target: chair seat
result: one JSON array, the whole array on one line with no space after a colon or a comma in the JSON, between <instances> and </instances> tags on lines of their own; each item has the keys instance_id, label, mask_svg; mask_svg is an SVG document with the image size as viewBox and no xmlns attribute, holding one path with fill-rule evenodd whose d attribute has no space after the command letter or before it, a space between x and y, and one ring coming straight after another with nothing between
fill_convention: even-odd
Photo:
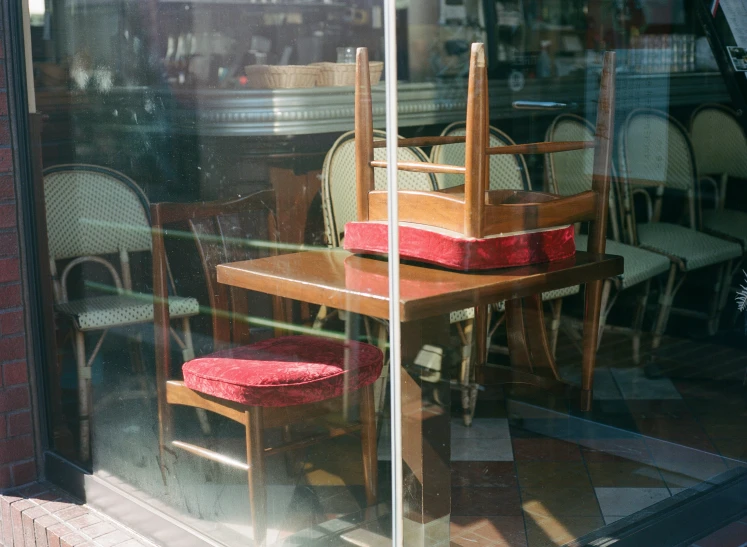
<instances>
[{"instance_id":1,"label":"chair seat","mask_svg":"<svg viewBox=\"0 0 747 547\"><path fill-rule=\"evenodd\" d=\"M494 269L534 264L569 258L576 254L573 242L574 226L567 226L543 230L509 233L481 238L470 238L456 232L417 224L402 222L400 226L400 254L402 258L429 263L460 271ZM365 254L388 254L388 229L387 222L349 222L345 228L344 248L348 251Z\"/></svg>"},{"instance_id":2,"label":"chair seat","mask_svg":"<svg viewBox=\"0 0 747 547\"><path fill-rule=\"evenodd\" d=\"M343 342L310 336L285 336L214 353L187 362L183 367L184 382L187 387L198 392L250 406L281 407L312 403L341 396L345 390L351 392L373 383L379 377L383 364L383 353L375 346L355 341Z\"/></svg>"},{"instance_id":3,"label":"chair seat","mask_svg":"<svg viewBox=\"0 0 747 547\"><path fill-rule=\"evenodd\" d=\"M708 210L703 212L703 225L705 229L712 232L736 239L741 242L743 248L747 249L747 213L740 211L726 209L722 210Z\"/></svg>"},{"instance_id":4,"label":"chair seat","mask_svg":"<svg viewBox=\"0 0 747 547\"><path fill-rule=\"evenodd\" d=\"M728 241L678 225L658 222L660 223L645 223L637 225L638 237L641 246L676 257L684 263L685 271L689 271L741 257L742 249L739 244Z\"/></svg>"},{"instance_id":5,"label":"chair seat","mask_svg":"<svg viewBox=\"0 0 747 547\"><path fill-rule=\"evenodd\" d=\"M612 240L606 240L606 253L624 257L624 272L618 276L622 289L628 288L667 271L670 266L670 260L664 255ZM588 241L588 235L576 235L576 249L583 251L587 249Z\"/></svg>"},{"instance_id":6,"label":"chair seat","mask_svg":"<svg viewBox=\"0 0 747 547\"><path fill-rule=\"evenodd\" d=\"M150 322L154 321L154 308L151 294L124 294L89 298L58 304L55 308L58 312L73 318L79 330L95 330L140 323ZM169 311L172 318L186 317L199 314L199 304L196 298L172 296L169 300Z\"/></svg>"}]
</instances>

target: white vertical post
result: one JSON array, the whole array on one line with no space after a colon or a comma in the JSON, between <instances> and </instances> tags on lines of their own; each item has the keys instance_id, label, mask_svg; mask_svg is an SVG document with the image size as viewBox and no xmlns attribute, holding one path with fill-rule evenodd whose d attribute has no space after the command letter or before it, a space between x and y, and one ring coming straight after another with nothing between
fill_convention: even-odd
<instances>
[{"instance_id":1,"label":"white vertical post","mask_svg":"<svg viewBox=\"0 0 747 547\"><path fill-rule=\"evenodd\" d=\"M392 539L394 547L403 547L403 488L402 441L401 372L400 279L399 272L399 253L397 157L398 116L397 75L396 8L395 0L384 0L385 57L386 137L388 208L388 250L389 295L390 383L391 392L390 403L391 426L392 498Z\"/></svg>"}]
</instances>

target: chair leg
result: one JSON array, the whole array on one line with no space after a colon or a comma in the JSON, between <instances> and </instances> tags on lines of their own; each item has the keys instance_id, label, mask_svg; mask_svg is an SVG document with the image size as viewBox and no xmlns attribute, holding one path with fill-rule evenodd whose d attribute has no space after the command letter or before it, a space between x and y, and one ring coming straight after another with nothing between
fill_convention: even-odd
<instances>
[{"instance_id":1,"label":"chair leg","mask_svg":"<svg viewBox=\"0 0 747 547\"><path fill-rule=\"evenodd\" d=\"M90 369L87 365L85 347L85 333L76 329L75 333L78 388L79 428L80 432L79 436L80 440L79 454L82 461L88 461L90 454L90 425L89 421L90 409Z\"/></svg>"},{"instance_id":2,"label":"chair leg","mask_svg":"<svg viewBox=\"0 0 747 547\"><path fill-rule=\"evenodd\" d=\"M599 332L597 342L597 352L600 346L609 310L608 304L611 287L611 280L605 280L602 291L600 309Z\"/></svg>"},{"instance_id":3,"label":"chair leg","mask_svg":"<svg viewBox=\"0 0 747 547\"><path fill-rule=\"evenodd\" d=\"M376 504L378 499L378 475L376 428L374 401L374 391L372 385L368 385L360 390L360 418L362 425L361 435L362 451L362 457L366 498L368 506L372 506Z\"/></svg>"},{"instance_id":4,"label":"chair leg","mask_svg":"<svg viewBox=\"0 0 747 547\"><path fill-rule=\"evenodd\" d=\"M550 302L551 308L552 320L550 326L550 349L553 357L555 357L560 326L562 309L562 298L558 298Z\"/></svg>"},{"instance_id":5,"label":"chair leg","mask_svg":"<svg viewBox=\"0 0 747 547\"><path fill-rule=\"evenodd\" d=\"M715 334L719 324L717 310L718 310L721 293L721 289L724 273L724 264L720 264L715 283L713 287L713 293L709 308L708 321L707 325L708 333L711 337Z\"/></svg>"},{"instance_id":6,"label":"chair leg","mask_svg":"<svg viewBox=\"0 0 747 547\"><path fill-rule=\"evenodd\" d=\"M633 361L636 365L640 364L640 351L642 327L643 322L650 290L651 280L649 279L644 282L644 290L638 297L638 303L634 318L632 339L633 347Z\"/></svg>"},{"instance_id":7,"label":"chair leg","mask_svg":"<svg viewBox=\"0 0 747 547\"><path fill-rule=\"evenodd\" d=\"M248 485L251 517L252 521L254 545L260 547L266 545L267 520L267 503L264 447L263 412L261 407L253 407L245 415L246 442L248 473Z\"/></svg>"},{"instance_id":8,"label":"chair leg","mask_svg":"<svg viewBox=\"0 0 747 547\"><path fill-rule=\"evenodd\" d=\"M182 320L182 326L184 341L183 357L185 362L194 359L195 355L193 341L189 319L189 317L184 317ZM211 433L211 429L206 410L198 408L195 409L200 428L204 435L208 435Z\"/></svg>"},{"instance_id":9,"label":"chair leg","mask_svg":"<svg viewBox=\"0 0 747 547\"><path fill-rule=\"evenodd\" d=\"M708 328L711 336L715 335L718 329L722 312L725 306L731 283L732 271L732 260L726 264L721 266L719 274L719 281L714 295L715 307L712 308L712 313L709 322Z\"/></svg>"},{"instance_id":10,"label":"chair leg","mask_svg":"<svg viewBox=\"0 0 747 547\"><path fill-rule=\"evenodd\" d=\"M593 280L586 285L584 325L582 365L582 388L580 405L583 412L591 409L593 381L600 328L600 322L602 311L602 294L605 281L601 280Z\"/></svg>"},{"instance_id":11,"label":"chair leg","mask_svg":"<svg viewBox=\"0 0 747 547\"><path fill-rule=\"evenodd\" d=\"M652 343L652 349L655 350L660 346L661 340L667 324L672 305L673 295L677 271L677 265L673 263L671 264L667 282L664 293L660 298L660 307L654 331L654 337Z\"/></svg>"},{"instance_id":12,"label":"chair leg","mask_svg":"<svg viewBox=\"0 0 747 547\"><path fill-rule=\"evenodd\" d=\"M461 399L463 411L463 421L466 426L470 426L472 422L472 414L471 409L474 405L471 404L471 398L472 354L474 323L474 319L464 320L464 326L459 328L462 340L462 358L460 374L461 392Z\"/></svg>"}]
</instances>

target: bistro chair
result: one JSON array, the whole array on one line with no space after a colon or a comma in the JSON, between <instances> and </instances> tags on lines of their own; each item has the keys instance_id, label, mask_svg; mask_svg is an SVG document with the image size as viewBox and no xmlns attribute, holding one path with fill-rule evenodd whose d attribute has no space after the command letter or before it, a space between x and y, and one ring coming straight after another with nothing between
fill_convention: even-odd
<instances>
[{"instance_id":1,"label":"bistro chair","mask_svg":"<svg viewBox=\"0 0 747 547\"><path fill-rule=\"evenodd\" d=\"M624 257L624 271L621 275L605 280L602 292L602 301L598 344L601 344L602 337L608 314L621 292L631 287L643 284L633 321L632 338L634 363L640 364L640 345L642 325L645 314L650 288L651 279L667 271L670 266L670 260L664 255L622 243L620 237L618 202L616 198L615 184L612 184L610 194L610 226L613 237L607 239L606 248L610 253ZM550 189L555 193L569 195L589 190L592 186L593 155L590 150L581 150L560 154L546 156L545 172ZM572 114L562 114L553 121L546 134L546 140L550 142L559 142L571 140L589 140L593 138L594 128L588 120ZM588 244L588 236L584 234L576 234L576 244L578 249L585 249Z\"/></svg>"},{"instance_id":2,"label":"bistro chair","mask_svg":"<svg viewBox=\"0 0 747 547\"><path fill-rule=\"evenodd\" d=\"M489 146L487 71L483 44L475 43L471 48L467 107L466 136L446 136L400 139L399 146L431 146L465 143L465 167L421 162L397 162L397 169L405 171L464 175L465 185L432 192L399 190L400 252L402 257L451 269L471 271L538 264L571 258L575 255L574 222L590 221L589 253L604 255L610 180L610 143L614 94L614 53L605 54L595 141L554 143L536 143L494 147ZM385 145L373 139L372 110L367 49L359 48L357 54L355 121L357 198L357 221L346 224L344 247L354 253L387 254L387 193L374 188L374 169L386 167L387 162L374 159L374 149ZM489 157L495 154L552 153L593 147L595 152L593 190L567 197L543 193L512 190L489 190ZM541 325L542 361L547 373L559 381L557 367L549 354L539 298L535 296L507 301L509 341L527 360L516 355L515 363L521 362L531 370L533 355L522 343L524 328L526 313L531 314L530 323ZM603 279L593 279L587 285L581 405L584 410L590 408ZM484 363L487 310L480 306L476 311L478 362ZM532 310L523 307L526 301Z\"/></svg>"},{"instance_id":3,"label":"bistro chair","mask_svg":"<svg viewBox=\"0 0 747 547\"><path fill-rule=\"evenodd\" d=\"M344 133L338 138L326 155L322 171L322 206L326 243L333 248L341 247L344 236L344 227L347 223L356 220L355 154L354 131ZM431 191L437 188L433 174L409 172L398 178L399 187L404 189ZM385 351L388 337L388 327L386 322L363 318L369 341L377 340L379 348ZM419 147L405 147L397 149L399 161L427 161L427 156ZM377 412L382 408L386 393L384 389L389 367L385 364L384 370L374 389ZM321 306L314 322L314 328L321 328L333 315L345 316L336 310L331 310L326 306ZM375 188L385 190L387 185L386 172L380 171L375 174ZM374 130L374 139L385 140L387 135L384 131ZM385 160L385 149L379 148L374 152L377 159ZM379 328L376 337L372 331L375 324Z\"/></svg>"},{"instance_id":4,"label":"bistro chair","mask_svg":"<svg viewBox=\"0 0 747 547\"><path fill-rule=\"evenodd\" d=\"M489 190L532 190L526 161L522 153L512 155L492 155L489 161ZM469 351L464 350L460 378L465 425L470 425L474 416L478 387L475 382L475 368ZM550 352L555 355L562 311L562 297L579 294L580 286L576 285L569 287L542 293L542 302L550 301L552 316L550 327ZM432 146L430 161L435 164L465 165L465 145L461 143ZM468 309L452 313L451 323L457 323L464 348L471 348L474 328L474 309ZM436 173L436 179L439 189L445 189L464 185L464 174ZM514 146L517 144L506 133L490 125L489 147ZM504 349L490 344L492 335L505 318L505 302L501 302L493 307L500 315L498 321L488 327L487 345L492 349ZM441 136L465 136L467 126L462 122L453 122L442 131Z\"/></svg>"},{"instance_id":5,"label":"bistro chair","mask_svg":"<svg viewBox=\"0 0 747 547\"><path fill-rule=\"evenodd\" d=\"M70 321L74 330L78 385L78 413L80 428L80 458L86 462L90 456L91 367L102 346L107 333L114 328L153 322L154 314L152 295L133 292L130 259L132 252L151 252L149 205L146 196L134 181L120 172L94 165L71 164L54 166L44 170L44 194L48 231L50 269L52 273L56 313ZM113 285L95 287L111 293L103 296L87 296L71 300L68 288L69 276L76 267L93 263L104 268L111 277ZM172 331L183 351L185 360L194 356L189 318L198 314L199 306L195 298L171 296L169 303L171 318L182 320L182 338ZM86 344L86 333L99 332L99 338L89 356ZM135 350L135 370L142 373L138 346Z\"/></svg>"},{"instance_id":6,"label":"bistro chair","mask_svg":"<svg viewBox=\"0 0 747 547\"><path fill-rule=\"evenodd\" d=\"M722 105L707 104L696 109L691 118L690 131L694 153L702 190L703 184L712 184L714 192L714 209L703 210L701 221L703 230L712 234L739 242L745 252L747 248L747 212L726 208L727 187L730 178L747 179L747 140L744 130L736 118L736 114L732 109Z\"/></svg>"},{"instance_id":7,"label":"bistro chair","mask_svg":"<svg viewBox=\"0 0 747 547\"><path fill-rule=\"evenodd\" d=\"M711 266L719 266L714 280L709 312L705 313L692 310L673 310L708 321L708 333L715 334L728 291L732 262L741 256L743 248L738 244L697 231L695 192L698 175L691 143L685 128L673 118L664 112L652 109L635 109L627 116L618 140L618 158L623 182L623 197L629 241L647 249L664 254L671 260L667 282L660 300L660 307L654 331L653 350L658 348L672 309L672 303L689 272ZM662 208L672 200L673 194L685 195L687 226L661 221ZM639 193L646 201L648 218L646 223L636 221L632 197ZM656 192L652 200L649 192L650 188Z\"/></svg>"},{"instance_id":8,"label":"bistro chair","mask_svg":"<svg viewBox=\"0 0 747 547\"><path fill-rule=\"evenodd\" d=\"M372 386L382 370L383 354L376 346L355 341L342 342L319 336L280 336L252 343L247 316L252 314L250 292L218 283L216 269L219 264L276 255L278 238L273 209L275 201L274 192L265 190L230 201L194 203L161 203L152 205L154 262L153 276L156 307L155 332L161 465L165 466L166 453L174 447L198 456L243 470L247 473L254 544L265 545L267 528L265 458L272 455L299 449L324 440L360 431L366 500L370 506L376 502L377 475L376 432ZM169 348L170 300L167 289L167 260L164 233L169 226L187 224L196 244L208 293L212 317L214 352L191 360L184 364L179 375L172 371ZM237 461L217 452L177 439L173 425L171 405L185 405L217 413L244 426L246 438L246 462ZM285 433L290 424L318 421L326 430L323 434L308 436L294 441L286 434L282 445L265 446L264 433L268 428L283 428ZM360 420L355 422L323 421L331 413L347 413L353 405L360 405ZM273 297L272 304L274 319L282 326L290 307L279 298Z\"/></svg>"}]
</instances>

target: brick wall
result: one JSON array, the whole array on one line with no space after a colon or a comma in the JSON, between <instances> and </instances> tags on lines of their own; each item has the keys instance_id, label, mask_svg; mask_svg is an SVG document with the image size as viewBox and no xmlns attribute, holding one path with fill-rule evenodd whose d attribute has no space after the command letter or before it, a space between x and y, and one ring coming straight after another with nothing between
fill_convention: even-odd
<instances>
[{"instance_id":1,"label":"brick wall","mask_svg":"<svg viewBox=\"0 0 747 547\"><path fill-rule=\"evenodd\" d=\"M27 361L21 261L19 239L16 191L13 169L13 157L4 55L4 49L0 39L0 489L22 485L36 479L36 470Z\"/></svg>"}]
</instances>

